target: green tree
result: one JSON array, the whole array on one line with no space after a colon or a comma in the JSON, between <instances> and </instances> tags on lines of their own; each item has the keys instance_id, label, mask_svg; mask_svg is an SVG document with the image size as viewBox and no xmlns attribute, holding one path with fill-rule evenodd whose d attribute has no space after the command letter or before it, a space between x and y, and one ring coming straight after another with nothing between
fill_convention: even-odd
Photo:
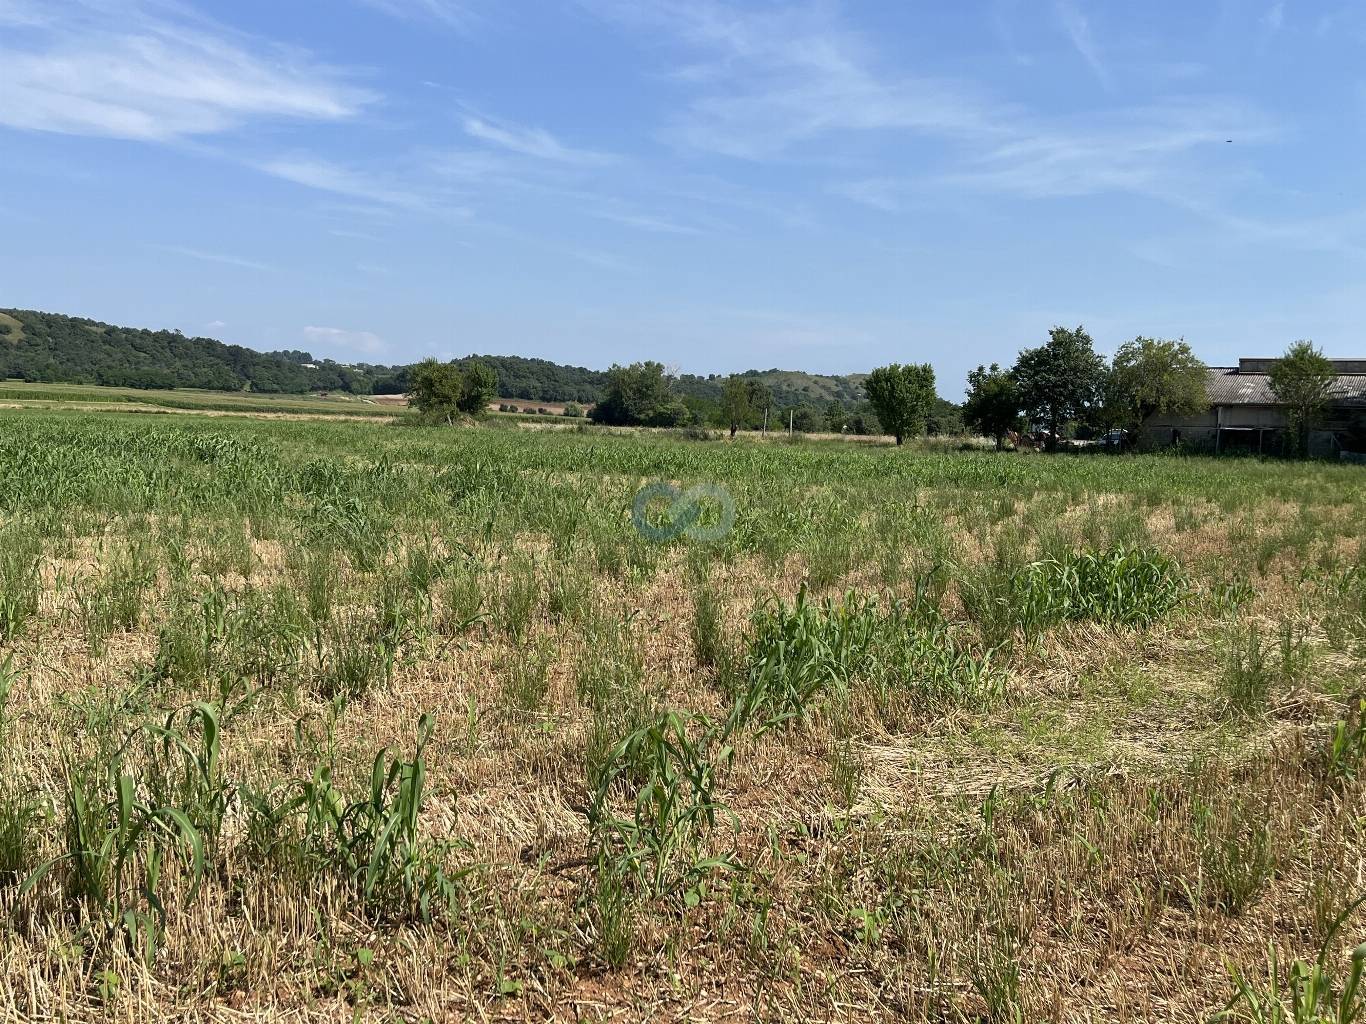
<instances>
[{"instance_id":1,"label":"green tree","mask_svg":"<svg viewBox=\"0 0 1366 1024\"><path fill-rule=\"evenodd\" d=\"M563 415L569 418L583 418L584 412L582 406L574 402L569 402L564 406Z\"/></svg>"},{"instance_id":2,"label":"green tree","mask_svg":"<svg viewBox=\"0 0 1366 1024\"><path fill-rule=\"evenodd\" d=\"M498 382L497 375L493 368L478 360L467 362L463 369L463 378L458 406L461 412L474 416L485 411L490 400L495 396Z\"/></svg>"},{"instance_id":3,"label":"green tree","mask_svg":"<svg viewBox=\"0 0 1366 1024\"><path fill-rule=\"evenodd\" d=\"M790 410L791 414L789 421L794 431L801 433L813 433L819 431L823 423L823 417L818 407L804 403Z\"/></svg>"},{"instance_id":4,"label":"green tree","mask_svg":"<svg viewBox=\"0 0 1366 1024\"><path fill-rule=\"evenodd\" d=\"M901 445L906 436L913 436L923 430L936 396L934 370L929 364L892 364L872 370L863 386L884 430L895 437L897 445Z\"/></svg>"},{"instance_id":5,"label":"green tree","mask_svg":"<svg viewBox=\"0 0 1366 1024\"><path fill-rule=\"evenodd\" d=\"M689 414L685 405L674 396L662 364L650 360L625 367L615 364L609 369L604 397L594 407L590 415L595 422L611 425L677 426L688 421Z\"/></svg>"},{"instance_id":6,"label":"green tree","mask_svg":"<svg viewBox=\"0 0 1366 1024\"><path fill-rule=\"evenodd\" d=\"M720 423L731 432L731 437L735 437L735 431L747 427L753 427L773 400L763 382L745 374L731 373L721 386L721 396L719 402Z\"/></svg>"},{"instance_id":7,"label":"green tree","mask_svg":"<svg viewBox=\"0 0 1366 1024\"><path fill-rule=\"evenodd\" d=\"M994 438L998 452L1004 447L1005 435L1020 424L1022 401L1018 384L1012 374L993 363L988 367L980 365L968 374L966 396L963 408L963 421L986 436Z\"/></svg>"},{"instance_id":8,"label":"green tree","mask_svg":"<svg viewBox=\"0 0 1366 1024\"><path fill-rule=\"evenodd\" d=\"M753 413L752 398L754 381L733 373L724 381L720 403L722 416L732 438L740 428L748 423Z\"/></svg>"},{"instance_id":9,"label":"green tree","mask_svg":"<svg viewBox=\"0 0 1366 1024\"><path fill-rule=\"evenodd\" d=\"M1172 341L1139 337L1123 344L1115 354L1105 387L1105 412L1110 424L1136 430L1148 417L1155 415L1195 416L1209 407L1207 392L1208 369L1184 340Z\"/></svg>"},{"instance_id":10,"label":"green tree","mask_svg":"<svg viewBox=\"0 0 1366 1024\"><path fill-rule=\"evenodd\" d=\"M825 415L826 428L833 433L842 433L849 421L849 414L843 404L837 400L832 400L827 407Z\"/></svg>"},{"instance_id":11,"label":"green tree","mask_svg":"<svg viewBox=\"0 0 1366 1024\"><path fill-rule=\"evenodd\" d=\"M1293 343L1282 357L1273 364L1269 372L1269 384L1278 401L1285 407L1290 436L1296 453L1307 454L1309 433L1322 419L1336 374L1331 362L1310 341L1302 340Z\"/></svg>"},{"instance_id":12,"label":"green tree","mask_svg":"<svg viewBox=\"0 0 1366 1024\"><path fill-rule=\"evenodd\" d=\"M1084 419L1094 410L1102 396L1106 375L1105 360L1095 352L1092 339L1080 325L1074 330L1057 326L1050 331L1050 340L1042 346L1022 351L1012 372L1018 384L1024 412L1035 422L1046 424L1050 432L1049 449L1055 448L1063 426L1071 420Z\"/></svg>"},{"instance_id":13,"label":"green tree","mask_svg":"<svg viewBox=\"0 0 1366 1024\"><path fill-rule=\"evenodd\" d=\"M959 435L963 433L964 427L962 408L959 404L951 402L935 395L926 423L926 433L931 436Z\"/></svg>"},{"instance_id":14,"label":"green tree","mask_svg":"<svg viewBox=\"0 0 1366 1024\"><path fill-rule=\"evenodd\" d=\"M410 376L409 404L425 417L449 420L460 411L464 390L464 377L453 363L442 363L430 357L413 367Z\"/></svg>"}]
</instances>

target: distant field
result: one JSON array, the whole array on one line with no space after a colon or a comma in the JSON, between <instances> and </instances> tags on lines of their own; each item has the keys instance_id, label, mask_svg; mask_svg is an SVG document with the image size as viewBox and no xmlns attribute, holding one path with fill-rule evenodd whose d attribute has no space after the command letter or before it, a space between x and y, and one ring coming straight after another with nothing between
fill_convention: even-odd
<instances>
[{"instance_id":1,"label":"distant field","mask_svg":"<svg viewBox=\"0 0 1366 1024\"><path fill-rule=\"evenodd\" d=\"M101 405L123 408L139 407L147 409L254 414L375 416L390 417L401 414L409 406L405 395L356 396L347 394L317 395L270 395L205 391L191 389L153 390L82 385L32 383L11 380L0 382L0 405L42 408L86 408ZM565 403L497 398L489 403L489 412L497 414L500 404L516 405L519 417L533 420L562 417ZM542 407L547 413L537 415Z\"/></svg>"},{"instance_id":2,"label":"distant field","mask_svg":"<svg viewBox=\"0 0 1366 1024\"><path fill-rule=\"evenodd\" d=\"M82 407L99 404L164 410L305 415L394 416L395 405L367 397L344 395L317 396L309 395L268 395L203 391L189 389L149 390L82 385L29 383L21 381L0 382L0 404L41 407Z\"/></svg>"},{"instance_id":3,"label":"distant field","mask_svg":"<svg viewBox=\"0 0 1366 1024\"><path fill-rule=\"evenodd\" d=\"M62 410L0 409L0 1017L9 1020L587 1021L1208 1022L1242 984L1259 994L1320 955L1335 1016L1232 1016L1229 1021L1346 1021L1351 950L1366 931L1366 555L1366 473L1361 467L1134 455L1032 455L830 442L694 440L677 433L515 428L512 417L461 429L328 419L91 414L55 387Z\"/></svg>"}]
</instances>

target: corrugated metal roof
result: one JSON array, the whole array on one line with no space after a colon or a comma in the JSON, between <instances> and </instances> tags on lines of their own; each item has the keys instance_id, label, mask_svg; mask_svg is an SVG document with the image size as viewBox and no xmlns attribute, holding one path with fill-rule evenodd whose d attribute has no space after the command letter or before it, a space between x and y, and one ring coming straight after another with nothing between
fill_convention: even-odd
<instances>
[{"instance_id":1,"label":"corrugated metal roof","mask_svg":"<svg viewBox=\"0 0 1366 1024\"><path fill-rule=\"evenodd\" d=\"M1277 405L1277 400L1270 387L1268 374L1242 373L1235 367L1210 367L1207 390L1211 405ZM1366 405L1366 374L1345 374L1336 378L1330 388L1330 402L1339 405Z\"/></svg>"},{"instance_id":2,"label":"corrugated metal roof","mask_svg":"<svg viewBox=\"0 0 1366 1024\"><path fill-rule=\"evenodd\" d=\"M1272 357L1240 357L1238 368L1240 372L1247 373L1262 374L1269 373L1273 366L1282 361L1280 356ZM1349 375L1366 374L1366 358L1357 358L1335 359L1330 358L1328 361L1336 373Z\"/></svg>"}]
</instances>

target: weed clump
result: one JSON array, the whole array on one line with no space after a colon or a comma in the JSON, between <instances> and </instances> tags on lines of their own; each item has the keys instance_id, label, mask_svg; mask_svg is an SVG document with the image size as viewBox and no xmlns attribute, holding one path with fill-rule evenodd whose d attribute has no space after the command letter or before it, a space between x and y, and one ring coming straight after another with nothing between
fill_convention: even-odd
<instances>
[{"instance_id":1,"label":"weed clump","mask_svg":"<svg viewBox=\"0 0 1366 1024\"><path fill-rule=\"evenodd\" d=\"M963 591L964 604L979 624L988 642L1001 643L1018 634L1027 640L1069 621L1091 621L1114 627L1148 627L1178 608L1190 592L1190 582L1177 561L1155 550L1142 548L1116 548L1103 551L1085 551L1015 566L996 564L985 567L967 581Z\"/></svg>"}]
</instances>

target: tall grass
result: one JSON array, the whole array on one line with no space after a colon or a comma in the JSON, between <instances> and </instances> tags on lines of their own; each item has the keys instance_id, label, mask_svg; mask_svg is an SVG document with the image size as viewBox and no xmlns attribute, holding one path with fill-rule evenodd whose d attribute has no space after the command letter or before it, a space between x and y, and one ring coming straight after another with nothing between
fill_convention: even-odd
<instances>
[{"instance_id":1,"label":"tall grass","mask_svg":"<svg viewBox=\"0 0 1366 1024\"><path fill-rule=\"evenodd\" d=\"M1188 577L1175 560L1155 550L1136 548L1115 548L1103 551L1086 551L1014 567L1007 560L979 570L963 590L964 602L990 643L1002 643L1017 634L1028 639L1067 621L1092 621L1115 627L1147 627L1175 610L1191 592Z\"/></svg>"},{"instance_id":2,"label":"tall grass","mask_svg":"<svg viewBox=\"0 0 1366 1024\"><path fill-rule=\"evenodd\" d=\"M1365 736L1357 706L1365 605L1349 545L1362 488L1359 470L1181 459L1036 457L830 444L700 444L667 436L191 421L22 414L1 420L0 613L11 700L0 704L0 901L12 914L14 970L0 997L34 983L37 1003L86 1017L94 999L122 1018L220 1012L229 986L243 1013L286 1013L343 1000L356 1015L540 1013L586 982L613 1006L663 978L680 994L756 981L756 1013L775 1019L848 1016L862 1005L913 1020L1018 1020L1109 1013L1119 986L1191 1020L1227 995L1215 972L1137 977L1113 951L1151 947L1155 963L1241 962L1248 937L1271 933L1312 972L1312 950L1356 872ZM721 543L656 545L635 534L628 512L635 489L650 479L722 483L737 501L735 526ZM1338 1012L1352 972L1325 958L1321 1012ZM455 711L446 743L427 716L397 740L397 723L436 701ZM1025 644L1071 622L1071 648L1052 665ZM1170 763L1217 744L1199 773L1173 778ZM1290 1006L1285 969L1247 984L1265 1008L1273 976ZM1086 985L1056 963L1087 963ZM1128 635L1187 610L1170 628Z\"/></svg>"},{"instance_id":3,"label":"tall grass","mask_svg":"<svg viewBox=\"0 0 1366 1024\"><path fill-rule=\"evenodd\" d=\"M29 619L37 612L40 594L39 561L42 551L42 540L31 531L12 525L0 532L0 644L11 639L22 630Z\"/></svg>"}]
</instances>

